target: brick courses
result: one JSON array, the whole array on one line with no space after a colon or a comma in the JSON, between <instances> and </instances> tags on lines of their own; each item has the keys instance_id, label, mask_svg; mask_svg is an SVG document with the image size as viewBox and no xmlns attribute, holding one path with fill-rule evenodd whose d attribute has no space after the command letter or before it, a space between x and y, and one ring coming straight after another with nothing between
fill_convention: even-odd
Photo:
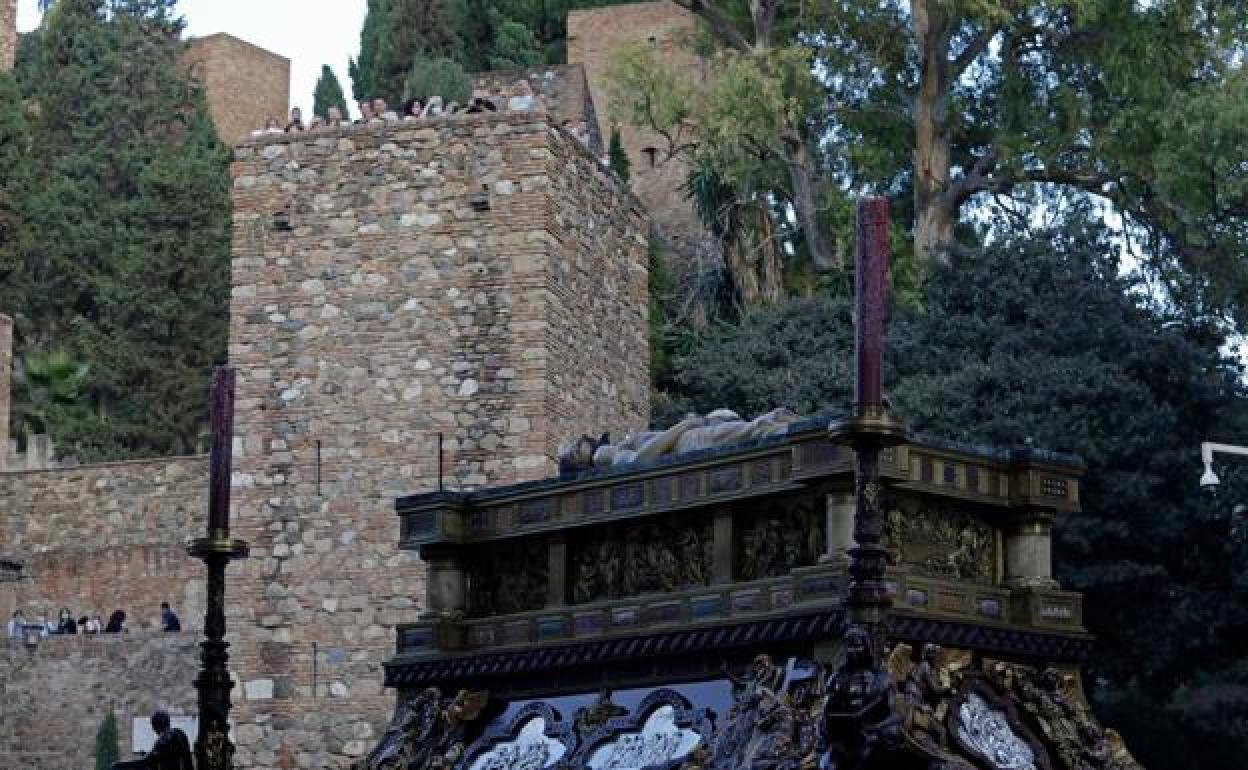
<instances>
[{"instance_id":1,"label":"brick courses","mask_svg":"<svg viewBox=\"0 0 1248 770\"><path fill-rule=\"evenodd\" d=\"M639 43L653 46L669 66L705 77L707 63L692 54L683 43L695 28L693 15L668 0L569 11L567 20L569 63L584 66L603 142L609 140L612 123L608 84L608 72L613 52L625 44ZM682 189L689 167L677 157L662 163L666 140L654 132L620 124L621 143L631 162L630 179L631 186L677 252L688 258L702 246L707 237Z\"/></svg>"},{"instance_id":2,"label":"brick courses","mask_svg":"<svg viewBox=\"0 0 1248 770\"><path fill-rule=\"evenodd\" d=\"M285 124L289 106L290 61L286 58L227 34L219 33L191 40L183 60L204 89L210 113L221 137L227 143L237 142L265 125L266 118L273 115Z\"/></svg>"}]
</instances>

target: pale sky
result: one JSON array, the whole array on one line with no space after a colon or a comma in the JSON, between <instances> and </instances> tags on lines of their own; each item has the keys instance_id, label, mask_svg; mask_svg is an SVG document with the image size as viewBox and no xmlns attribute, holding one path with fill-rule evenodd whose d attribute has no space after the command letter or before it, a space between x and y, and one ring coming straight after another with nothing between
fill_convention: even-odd
<instances>
[{"instance_id":1,"label":"pale sky","mask_svg":"<svg viewBox=\"0 0 1248 770\"><path fill-rule=\"evenodd\" d=\"M347 67L348 58L358 52L359 36L365 13L366 0L179 0L178 9L187 21L187 36L196 37L225 32L291 59L291 106L302 106L306 115L311 110L313 90L323 64L330 64L341 83L348 102L353 101ZM25 33L39 24L38 0L18 0L18 29Z\"/></svg>"}]
</instances>

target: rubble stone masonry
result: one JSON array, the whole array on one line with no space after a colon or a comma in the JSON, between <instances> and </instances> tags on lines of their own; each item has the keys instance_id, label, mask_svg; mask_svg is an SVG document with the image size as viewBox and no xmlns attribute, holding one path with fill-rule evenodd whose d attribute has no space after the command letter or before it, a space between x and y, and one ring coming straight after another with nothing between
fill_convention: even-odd
<instances>
[{"instance_id":1,"label":"rubble stone masonry","mask_svg":"<svg viewBox=\"0 0 1248 770\"><path fill-rule=\"evenodd\" d=\"M0 727L0 767L27 770L81 770L94 767L95 733L111 709L118 723L120 758L131 759L133 718L148 719L155 709L165 709L175 716L195 715L195 692L191 683L199 652L199 636L188 632L173 634L150 632L100 635L48 636L32 651L19 642L0 639L0 698L4 703Z\"/></svg>"},{"instance_id":2,"label":"rubble stone masonry","mask_svg":"<svg viewBox=\"0 0 1248 770\"><path fill-rule=\"evenodd\" d=\"M252 558L228 568L231 665L239 679L234 723L241 768L341 767L373 746L395 703L382 688L381 662L394 652L394 624L418 619L424 597L424 570L414 554L398 551L394 497L437 489L441 433L447 489L511 483L550 475L560 439L605 429L618 436L647 425L647 223L637 201L573 139L540 113L497 113L255 139L236 148L233 285L229 358L238 371L234 481L235 533L252 544Z\"/></svg>"},{"instance_id":3,"label":"rubble stone masonry","mask_svg":"<svg viewBox=\"0 0 1248 770\"><path fill-rule=\"evenodd\" d=\"M0 0L0 72L9 72L14 65L17 45L17 0Z\"/></svg>"},{"instance_id":4,"label":"rubble stone masonry","mask_svg":"<svg viewBox=\"0 0 1248 770\"><path fill-rule=\"evenodd\" d=\"M98 613L106 620L115 608L126 611L130 628L158 628L160 601L170 601L188 627L201 627L204 608L203 565L187 556L184 542L203 527L207 496L207 459L200 456L33 471L0 473L0 552L23 563L27 580L0 584L0 607L21 608L29 621L43 613L53 619L61 607L68 607L75 616ZM0 722L8 707L0 704Z\"/></svg>"}]
</instances>

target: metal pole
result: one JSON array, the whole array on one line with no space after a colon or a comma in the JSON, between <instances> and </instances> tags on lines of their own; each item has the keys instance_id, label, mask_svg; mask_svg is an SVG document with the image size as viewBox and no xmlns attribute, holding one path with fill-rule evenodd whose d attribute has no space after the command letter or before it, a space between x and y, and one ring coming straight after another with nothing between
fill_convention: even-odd
<instances>
[{"instance_id":1,"label":"metal pole","mask_svg":"<svg viewBox=\"0 0 1248 770\"><path fill-rule=\"evenodd\" d=\"M888 201L882 197L861 201L858 208L855 276L856 368L855 405L851 416L834 422L828 429L832 439L851 444L855 452L855 492L854 547L850 548L848 607L850 622L865 629L874 642L872 646L877 666L886 640L886 621L891 602L886 579L888 551L882 544L883 515L881 509L880 455L883 448L903 442L906 436L904 425L888 413L882 397L882 371L888 274Z\"/></svg>"},{"instance_id":2,"label":"metal pole","mask_svg":"<svg viewBox=\"0 0 1248 770\"><path fill-rule=\"evenodd\" d=\"M312 682L312 695L314 698L318 697L318 644L315 640L312 644L313 651Z\"/></svg>"},{"instance_id":3,"label":"metal pole","mask_svg":"<svg viewBox=\"0 0 1248 770\"><path fill-rule=\"evenodd\" d=\"M245 542L231 537L229 531L230 480L232 460L234 387L235 381L233 369L221 365L214 370L210 414L213 436L210 464L209 514L206 536L188 543L188 554L204 561L207 572L206 605L204 628L206 640L201 643L202 668L194 683L198 692L199 732L195 747L197 770L231 770L234 747L228 738L231 682L228 670L228 644L224 640L226 625L224 608L225 590L225 568L229 561L246 557L249 548Z\"/></svg>"}]
</instances>

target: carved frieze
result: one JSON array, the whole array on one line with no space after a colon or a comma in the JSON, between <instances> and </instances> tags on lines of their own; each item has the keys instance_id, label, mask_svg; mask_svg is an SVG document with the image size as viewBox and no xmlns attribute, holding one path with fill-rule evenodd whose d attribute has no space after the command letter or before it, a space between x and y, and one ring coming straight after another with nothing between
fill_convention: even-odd
<instances>
[{"instance_id":1,"label":"carved frieze","mask_svg":"<svg viewBox=\"0 0 1248 770\"><path fill-rule=\"evenodd\" d=\"M796 567L813 565L824 552L825 514L809 500L776 503L757 514L750 510L738 515L735 528L736 536L734 565L735 579L750 580L785 575Z\"/></svg>"},{"instance_id":2,"label":"carved frieze","mask_svg":"<svg viewBox=\"0 0 1248 770\"><path fill-rule=\"evenodd\" d=\"M572 602L577 604L606 599L613 599L660 591L670 591L709 584L711 576L712 532L710 518L703 516L680 520L653 521L600 529L570 544L571 582Z\"/></svg>"},{"instance_id":3,"label":"carved frieze","mask_svg":"<svg viewBox=\"0 0 1248 770\"><path fill-rule=\"evenodd\" d=\"M545 605L548 594L549 557L546 543L540 539L501 544L484 550L468 563L469 599L470 616L481 617L540 609Z\"/></svg>"},{"instance_id":4,"label":"carved frieze","mask_svg":"<svg viewBox=\"0 0 1248 770\"><path fill-rule=\"evenodd\" d=\"M892 555L892 563L906 565L923 575L981 583L992 583L996 566L994 529L981 518L972 513L934 499L905 498L887 502L883 538Z\"/></svg>"}]
</instances>

